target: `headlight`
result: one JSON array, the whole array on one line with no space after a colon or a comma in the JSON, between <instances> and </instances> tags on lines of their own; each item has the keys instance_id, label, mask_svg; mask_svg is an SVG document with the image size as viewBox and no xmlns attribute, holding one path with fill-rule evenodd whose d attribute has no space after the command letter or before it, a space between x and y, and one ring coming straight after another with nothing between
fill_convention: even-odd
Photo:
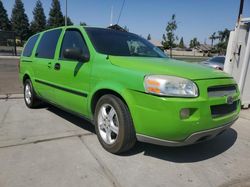
<instances>
[{"instance_id":1,"label":"headlight","mask_svg":"<svg viewBox=\"0 0 250 187\"><path fill-rule=\"evenodd\" d=\"M149 75L145 77L144 82L145 91L148 93L152 93L153 94L166 96L183 97L197 97L198 95L198 89L195 83L190 80L178 77L173 76L157 75Z\"/></svg>"}]
</instances>

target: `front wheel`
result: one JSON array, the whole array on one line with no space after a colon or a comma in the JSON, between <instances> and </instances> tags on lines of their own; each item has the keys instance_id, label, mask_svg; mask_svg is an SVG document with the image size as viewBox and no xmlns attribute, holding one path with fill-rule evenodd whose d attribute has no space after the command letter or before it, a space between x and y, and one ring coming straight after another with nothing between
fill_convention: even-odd
<instances>
[{"instance_id":1,"label":"front wheel","mask_svg":"<svg viewBox=\"0 0 250 187\"><path fill-rule=\"evenodd\" d=\"M125 103L119 98L113 95L105 95L100 98L96 106L95 111L94 120L96 133L101 144L107 151L117 154L128 150L133 147L136 141L135 131L130 113Z\"/></svg>"}]
</instances>

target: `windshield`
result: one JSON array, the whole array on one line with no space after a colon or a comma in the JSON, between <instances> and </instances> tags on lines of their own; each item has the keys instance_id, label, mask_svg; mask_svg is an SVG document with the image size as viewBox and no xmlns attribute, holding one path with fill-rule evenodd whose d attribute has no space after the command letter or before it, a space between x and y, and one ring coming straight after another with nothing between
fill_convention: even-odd
<instances>
[{"instance_id":1,"label":"windshield","mask_svg":"<svg viewBox=\"0 0 250 187\"><path fill-rule=\"evenodd\" d=\"M214 62L224 64L225 58L226 57L216 57L209 59L210 62Z\"/></svg>"},{"instance_id":2,"label":"windshield","mask_svg":"<svg viewBox=\"0 0 250 187\"><path fill-rule=\"evenodd\" d=\"M165 58L167 57L163 51L146 40L139 36L131 33L120 31L110 29L92 28L85 28L89 37L97 52L108 55L119 56L128 56L149 57Z\"/></svg>"}]
</instances>

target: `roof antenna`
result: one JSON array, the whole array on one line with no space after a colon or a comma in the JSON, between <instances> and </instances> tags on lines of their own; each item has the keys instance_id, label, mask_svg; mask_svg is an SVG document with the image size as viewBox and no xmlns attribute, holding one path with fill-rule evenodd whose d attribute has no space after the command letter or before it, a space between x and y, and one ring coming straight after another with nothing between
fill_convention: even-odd
<instances>
[{"instance_id":1,"label":"roof antenna","mask_svg":"<svg viewBox=\"0 0 250 187\"><path fill-rule=\"evenodd\" d=\"M118 25L121 15L122 12L124 7L125 1L126 0L123 0L123 2L119 15L118 19L117 24Z\"/></svg>"}]
</instances>

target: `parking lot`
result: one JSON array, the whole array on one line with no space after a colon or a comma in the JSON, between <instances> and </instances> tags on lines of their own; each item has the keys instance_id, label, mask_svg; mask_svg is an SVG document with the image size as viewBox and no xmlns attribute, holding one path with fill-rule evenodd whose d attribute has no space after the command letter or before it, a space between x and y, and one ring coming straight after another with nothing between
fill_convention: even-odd
<instances>
[{"instance_id":1,"label":"parking lot","mask_svg":"<svg viewBox=\"0 0 250 187\"><path fill-rule=\"evenodd\" d=\"M250 110L243 110L237 122L228 130L221 135L210 141L190 146L175 148L164 147L142 143L138 143L130 152L120 155L113 155L104 150L99 143L92 125L86 121L49 105L46 105L38 109L31 110L26 107L22 98L22 87L17 78L17 63L18 59L0 59L0 180L0 187L13 187L42 186L53 187L58 186L63 187L74 186L100 186L135 187L170 186L250 186Z\"/></svg>"}]
</instances>

